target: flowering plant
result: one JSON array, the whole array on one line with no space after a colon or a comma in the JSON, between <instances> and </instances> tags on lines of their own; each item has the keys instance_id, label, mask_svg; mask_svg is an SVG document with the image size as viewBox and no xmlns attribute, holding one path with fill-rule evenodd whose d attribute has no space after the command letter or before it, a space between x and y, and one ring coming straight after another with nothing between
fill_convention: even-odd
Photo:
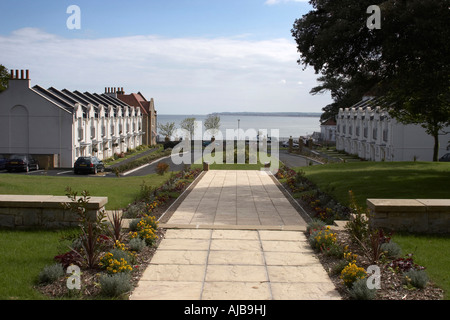
<instances>
[{"instance_id":1,"label":"flowering plant","mask_svg":"<svg viewBox=\"0 0 450 320\"><path fill-rule=\"evenodd\" d=\"M108 252L101 257L99 265L104 268L105 268L108 273L113 274L123 272L129 272L133 270L132 268L127 261L123 258L115 258L113 254L114 253Z\"/></svg>"},{"instance_id":2,"label":"flowering plant","mask_svg":"<svg viewBox=\"0 0 450 320\"><path fill-rule=\"evenodd\" d=\"M314 230L311 235L310 240L312 247L315 249L323 251L326 250L336 243L336 234L332 232L329 226L325 227L318 230Z\"/></svg>"},{"instance_id":3,"label":"flowering plant","mask_svg":"<svg viewBox=\"0 0 450 320\"><path fill-rule=\"evenodd\" d=\"M350 262L341 272L340 278L344 281L344 283L347 287L351 287L353 283L357 280L365 278L367 274L366 273L365 269L361 267L358 267L355 262Z\"/></svg>"},{"instance_id":4,"label":"flowering plant","mask_svg":"<svg viewBox=\"0 0 450 320\"><path fill-rule=\"evenodd\" d=\"M136 230L135 232L130 232L130 236L131 238L135 238L140 237L138 238L144 239L147 245L153 245L154 241L159 238L158 237L155 232L157 228L158 224L155 218L156 217L146 217L141 220L137 225Z\"/></svg>"}]
</instances>

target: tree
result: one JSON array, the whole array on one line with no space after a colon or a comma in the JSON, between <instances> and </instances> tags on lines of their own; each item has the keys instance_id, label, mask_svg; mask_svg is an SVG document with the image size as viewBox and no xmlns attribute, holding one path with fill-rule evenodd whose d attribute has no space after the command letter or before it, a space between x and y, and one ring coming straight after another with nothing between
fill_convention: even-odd
<instances>
[{"instance_id":1,"label":"tree","mask_svg":"<svg viewBox=\"0 0 450 320\"><path fill-rule=\"evenodd\" d=\"M216 137L214 136L218 133L220 126L220 118L218 115L210 114L205 121L204 124L206 130L210 130L212 137Z\"/></svg>"},{"instance_id":2,"label":"tree","mask_svg":"<svg viewBox=\"0 0 450 320\"><path fill-rule=\"evenodd\" d=\"M435 141L433 159L438 160L438 136L450 122L450 31L447 24L450 19L450 0L362 0L358 1L348 0L310 0L314 9L295 22L292 31L300 55L299 64L314 66L315 73L322 73L330 85L333 79L337 81L344 79L340 89L355 93L357 89L345 88L351 82L359 88L370 87L386 98L385 108L402 123L413 123L422 125ZM369 29L366 23L369 16L366 11L370 5L378 5L381 10L381 29ZM335 104L340 100L335 98ZM328 86L323 87L328 90Z\"/></svg>"},{"instance_id":3,"label":"tree","mask_svg":"<svg viewBox=\"0 0 450 320\"><path fill-rule=\"evenodd\" d=\"M168 123L164 124L158 123L158 127L159 131L166 139L170 139L176 129L175 123L173 122Z\"/></svg>"},{"instance_id":4,"label":"tree","mask_svg":"<svg viewBox=\"0 0 450 320\"><path fill-rule=\"evenodd\" d=\"M340 108L345 108L360 101L362 96L369 93L373 86L375 83L366 79L359 79L363 76L361 73L360 77L356 77L350 80L343 77L332 77L324 75L318 78L318 81L322 83L310 90L310 94L315 95L324 93L325 91L329 91L334 102L326 106L322 110L321 121L325 121L329 119L335 119L338 113ZM375 93L371 92L372 96Z\"/></svg>"},{"instance_id":5,"label":"tree","mask_svg":"<svg viewBox=\"0 0 450 320\"><path fill-rule=\"evenodd\" d=\"M8 86L8 82L10 78L10 75L8 70L5 66L1 65L0 66L0 92L1 92L7 89Z\"/></svg>"},{"instance_id":6,"label":"tree","mask_svg":"<svg viewBox=\"0 0 450 320\"><path fill-rule=\"evenodd\" d=\"M191 140L193 139L194 132L196 128L196 118L186 118L180 122L180 127L188 132Z\"/></svg>"}]
</instances>

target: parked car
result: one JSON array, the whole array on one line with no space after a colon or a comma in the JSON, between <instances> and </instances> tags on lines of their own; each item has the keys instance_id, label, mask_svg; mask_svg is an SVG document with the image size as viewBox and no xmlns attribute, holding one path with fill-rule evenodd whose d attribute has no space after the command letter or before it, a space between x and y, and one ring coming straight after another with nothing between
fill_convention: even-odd
<instances>
[{"instance_id":1,"label":"parked car","mask_svg":"<svg viewBox=\"0 0 450 320\"><path fill-rule=\"evenodd\" d=\"M450 162L450 153L448 153L444 155L438 160L441 162Z\"/></svg>"},{"instance_id":2,"label":"parked car","mask_svg":"<svg viewBox=\"0 0 450 320\"><path fill-rule=\"evenodd\" d=\"M5 158L0 158L0 170L5 170L6 168L7 159Z\"/></svg>"},{"instance_id":3,"label":"parked car","mask_svg":"<svg viewBox=\"0 0 450 320\"><path fill-rule=\"evenodd\" d=\"M99 172L104 172L105 168L103 162L96 157L94 156L83 156L85 157L80 157L75 161L74 166L74 172L75 174L82 173L91 173L96 174Z\"/></svg>"},{"instance_id":4,"label":"parked car","mask_svg":"<svg viewBox=\"0 0 450 320\"><path fill-rule=\"evenodd\" d=\"M289 141L285 141L284 143L283 141L282 147L289 147ZM295 142L293 142L292 147L294 148L298 148L299 146L299 144Z\"/></svg>"},{"instance_id":5,"label":"parked car","mask_svg":"<svg viewBox=\"0 0 450 320\"><path fill-rule=\"evenodd\" d=\"M8 172L17 171L23 171L28 172L33 169L35 170L39 170L39 165L36 159L34 159L31 155L17 154L16 155L12 155L7 161L5 167Z\"/></svg>"}]
</instances>

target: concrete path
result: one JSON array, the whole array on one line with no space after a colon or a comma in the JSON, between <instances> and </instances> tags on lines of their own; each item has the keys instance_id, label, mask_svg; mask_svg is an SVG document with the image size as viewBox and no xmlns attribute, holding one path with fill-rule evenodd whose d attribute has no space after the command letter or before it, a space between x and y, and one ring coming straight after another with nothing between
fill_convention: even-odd
<instances>
[{"instance_id":1,"label":"concrete path","mask_svg":"<svg viewBox=\"0 0 450 320\"><path fill-rule=\"evenodd\" d=\"M271 300L341 299L329 277L308 243L304 234L306 223L294 206L289 202L268 173L257 171L208 171L178 207L169 220L162 227L167 228L165 237L161 242L151 262L131 296L130 300Z\"/></svg>"}]
</instances>

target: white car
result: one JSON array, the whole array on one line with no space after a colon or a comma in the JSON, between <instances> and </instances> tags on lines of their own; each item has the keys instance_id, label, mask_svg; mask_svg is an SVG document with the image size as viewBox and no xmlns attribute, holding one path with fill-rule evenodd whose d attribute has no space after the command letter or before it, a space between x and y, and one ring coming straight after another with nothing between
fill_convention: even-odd
<instances>
[{"instance_id":1,"label":"white car","mask_svg":"<svg viewBox=\"0 0 450 320\"><path fill-rule=\"evenodd\" d=\"M284 143L283 141L282 147L289 147L289 141L285 141ZM292 146L294 147L292 148L298 148L299 146L299 144L294 142L293 142Z\"/></svg>"}]
</instances>

